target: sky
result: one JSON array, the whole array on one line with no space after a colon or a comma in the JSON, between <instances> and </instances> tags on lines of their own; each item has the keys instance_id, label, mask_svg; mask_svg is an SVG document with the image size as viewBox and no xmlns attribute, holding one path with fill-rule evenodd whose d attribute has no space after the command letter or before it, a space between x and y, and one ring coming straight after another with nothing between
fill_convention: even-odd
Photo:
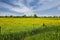
<instances>
[{"instance_id":1,"label":"sky","mask_svg":"<svg viewBox=\"0 0 60 40\"><path fill-rule=\"evenodd\" d=\"M0 16L11 16L9 15L18 16L25 15L30 16L36 14L39 16L60 16L60 0L0 0Z\"/></svg>"}]
</instances>

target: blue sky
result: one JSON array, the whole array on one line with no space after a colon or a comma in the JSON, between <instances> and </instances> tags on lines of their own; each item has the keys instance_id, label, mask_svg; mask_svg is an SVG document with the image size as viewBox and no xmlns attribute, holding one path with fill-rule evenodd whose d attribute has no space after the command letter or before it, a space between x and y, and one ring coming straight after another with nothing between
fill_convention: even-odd
<instances>
[{"instance_id":1,"label":"blue sky","mask_svg":"<svg viewBox=\"0 0 60 40\"><path fill-rule=\"evenodd\" d=\"M14 15L15 16L24 15L24 14L28 16L36 14L39 16L60 16L60 0L0 0L0 16L7 16Z\"/></svg>"}]
</instances>

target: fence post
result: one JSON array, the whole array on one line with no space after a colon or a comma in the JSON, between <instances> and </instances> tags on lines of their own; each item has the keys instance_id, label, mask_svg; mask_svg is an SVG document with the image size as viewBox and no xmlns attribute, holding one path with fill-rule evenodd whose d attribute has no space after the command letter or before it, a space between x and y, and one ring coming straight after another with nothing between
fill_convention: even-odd
<instances>
[{"instance_id":1,"label":"fence post","mask_svg":"<svg viewBox=\"0 0 60 40\"><path fill-rule=\"evenodd\" d=\"M42 26L43 30L45 30L44 28L47 26L43 23ZM46 32L44 31L44 40L46 40Z\"/></svg>"},{"instance_id":2,"label":"fence post","mask_svg":"<svg viewBox=\"0 0 60 40\"><path fill-rule=\"evenodd\" d=\"M35 25L34 23L32 29L34 29Z\"/></svg>"},{"instance_id":3,"label":"fence post","mask_svg":"<svg viewBox=\"0 0 60 40\"><path fill-rule=\"evenodd\" d=\"M0 35L1 33L1 25L0 27Z\"/></svg>"},{"instance_id":4,"label":"fence post","mask_svg":"<svg viewBox=\"0 0 60 40\"><path fill-rule=\"evenodd\" d=\"M1 33L1 25L0 28L0 39L2 40Z\"/></svg>"},{"instance_id":5,"label":"fence post","mask_svg":"<svg viewBox=\"0 0 60 40\"><path fill-rule=\"evenodd\" d=\"M42 25L44 29L46 25L43 23Z\"/></svg>"}]
</instances>

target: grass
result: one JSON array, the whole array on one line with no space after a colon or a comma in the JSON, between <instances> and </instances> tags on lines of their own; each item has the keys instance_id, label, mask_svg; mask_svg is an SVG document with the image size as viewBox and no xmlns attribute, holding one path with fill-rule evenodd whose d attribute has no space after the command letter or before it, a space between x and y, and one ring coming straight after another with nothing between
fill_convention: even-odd
<instances>
[{"instance_id":1,"label":"grass","mask_svg":"<svg viewBox=\"0 0 60 40\"><path fill-rule=\"evenodd\" d=\"M44 28L40 31L39 29L40 33L37 34L32 36L26 37L25 40L60 40L60 27L46 27L48 28Z\"/></svg>"},{"instance_id":2,"label":"grass","mask_svg":"<svg viewBox=\"0 0 60 40\"><path fill-rule=\"evenodd\" d=\"M20 40L53 40L53 39L50 38L54 38L54 40L60 39L56 37L56 35L58 35L59 34L59 36L58 37L60 37L60 32L58 32L58 34L56 33L56 28L55 27L60 28L60 18L0 18L1 34L2 34L2 36L0 35L0 37L2 37L1 40L3 40L4 37L4 40L9 40L10 38L11 40L19 40L20 39ZM42 29L43 28L43 24L46 24L44 26L47 27L47 28ZM46 35L45 35L45 33L44 33L45 31L49 31L49 32L46 32ZM46 39L43 39L46 36ZM50 31L50 30L53 30L53 31ZM51 35L50 37L48 35ZM60 31L60 29L59 30ZM8 37L6 38L6 37ZM50 27L51 27L51 28ZM54 34L55 33L55 34ZM10 35L10 36L9 35ZM31 36L32 35L32 36ZM52 35L53 35L53 36ZM55 36L54 36L55 35ZM49 37L49 38L48 38ZM12 39L11 38L12 38ZM56 39L55 39L56 38Z\"/></svg>"},{"instance_id":3,"label":"grass","mask_svg":"<svg viewBox=\"0 0 60 40\"><path fill-rule=\"evenodd\" d=\"M11 31L11 32L27 31L27 30L30 30L33 29L33 26L34 26L34 28L38 28L42 26L43 23L46 24L47 26L55 25L55 26L58 25L59 26L60 25L60 19L54 19L54 18L53 19L52 18L0 18L0 25L2 27L2 33ZM55 24L56 24L56 25Z\"/></svg>"},{"instance_id":4,"label":"grass","mask_svg":"<svg viewBox=\"0 0 60 40\"><path fill-rule=\"evenodd\" d=\"M41 27L37 29L33 29L32 31L25 32L15 33L4 34L0 36L2 37L1 40L60 40L60 27L45 27L43 28Z\"/></svg>"}]
</instances>

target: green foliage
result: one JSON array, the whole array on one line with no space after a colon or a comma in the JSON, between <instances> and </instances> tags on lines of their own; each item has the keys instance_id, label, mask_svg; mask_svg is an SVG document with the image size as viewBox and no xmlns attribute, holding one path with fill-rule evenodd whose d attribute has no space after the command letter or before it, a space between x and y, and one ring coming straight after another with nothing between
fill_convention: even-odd
<instances>
[{"instance_id":1,"label":"green foliage","mask_svg":"<svg viewBox=\"0 0 60 40\"><path fill-rule=\"evenodd\" d=\"M12 16L14 15L6 16L0 16L0 18L60 18L60 16L39 16L41 17L37 16L37 14L32 15L34 16L28 16L24 15L20 16Z\"/></svg>"},{"instance_id":2,"label":"green foliage","mask_svg":"<svg viewBox=\"0 0 60 40\"><path fill-rule=\"evenodd\" d=\"M24 18L28 16L24 15L21 17L25 17Z\"/></svg>"},{"instance_id":3,"label":"green foliage","mask_svg":"<svg viewBox=\"0 0 60 40\"><path fill-rule=\"evenodd\" d=\"M36 18L38 17L35 13L33 17Z\"/></svg>"},{"instance_id":4,"label":"green foliage","mask_svg":"<svg viewBox=\"0 0 60 40\"><path fill-rule=\"evenodd\" d=\"M47 27L46 26L44 23L43 26L41 27L36 29L34 29L30 31L24 32L26 31L16 33L12 33L4 34L0 34L0 40L58 40L59 39L60 40L59 36L60 38L60 27L54 27L56 26L52 27ZM46 27L43 28L42 28L44 25ZM31 38L28 38L29 37Z\"/></svg>"}]
</instances>

